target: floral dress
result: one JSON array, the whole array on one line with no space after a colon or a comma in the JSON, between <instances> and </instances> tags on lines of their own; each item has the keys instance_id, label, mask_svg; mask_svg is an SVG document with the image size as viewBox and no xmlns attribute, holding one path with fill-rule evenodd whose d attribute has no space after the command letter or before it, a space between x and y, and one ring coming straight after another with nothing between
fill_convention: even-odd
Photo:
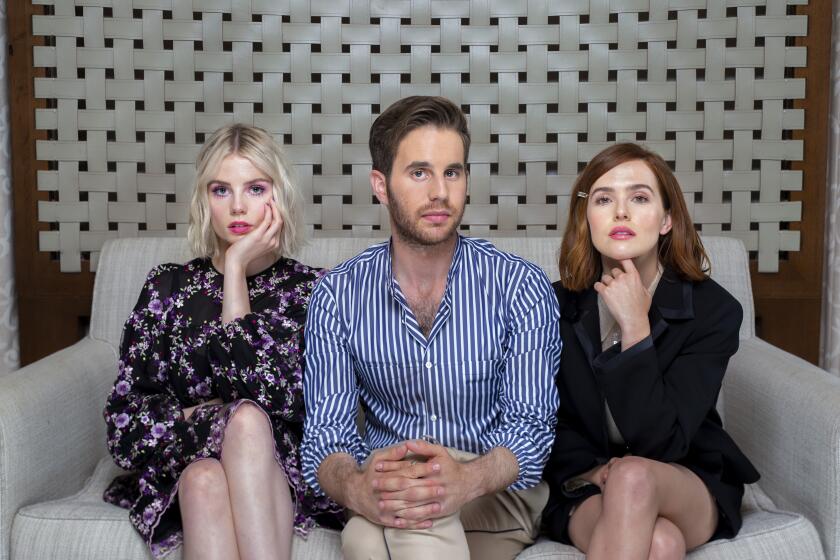
<instances>
[{"instance_id":1,"label":"floral dress","mask_svg":"<svg viewBox=\"0 0 840 560\"><path fill-rule=\"evenodd\" d=\"M328 499L316 496L301 477L299 448L304 414L302 387L303 326L310 294L323 272L283 257L259 274L246 278L252 313L222 325L223 275L216 271L209 259L196 259L184 265L163 264L151 270L138 301L124 327L117 378L104 410L110 452L118 466L133 472L117 477L103 495L106 501L130 509L130 519L158 559L182 543L181 517L177 501L178 479L186 467L197 460L221 457L225 427L242 402L257 403L268 415L274 428L275 458L286 475L295 505L294 531L304 537L316 523L337 528L343 518L341 507ZM184 419L182 409L200 404L218 397L226 404L208 404L197 407L189 421Z\"/></svg>"}]
</instances>

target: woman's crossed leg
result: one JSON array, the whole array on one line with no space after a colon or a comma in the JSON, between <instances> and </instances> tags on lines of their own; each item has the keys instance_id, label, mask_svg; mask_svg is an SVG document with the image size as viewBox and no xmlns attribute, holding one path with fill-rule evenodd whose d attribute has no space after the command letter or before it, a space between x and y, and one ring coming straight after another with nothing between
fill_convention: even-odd
<instances>
[{"instance_id":1,"label":"woman's crossed leg","mask_svg":"<svg viewBox=\"0 0 840 560\"><path fill-rule=\"evenodd\" d=\"M569 522L569 534L573 543L591 559L616 558L646 560L683 559L686 552L707 542L717 527L717 509L714 499L705 485L697 475L684 467L633 456L611 460L601 494L590 497L575 510Z\"/></svg>"}]
</instances>

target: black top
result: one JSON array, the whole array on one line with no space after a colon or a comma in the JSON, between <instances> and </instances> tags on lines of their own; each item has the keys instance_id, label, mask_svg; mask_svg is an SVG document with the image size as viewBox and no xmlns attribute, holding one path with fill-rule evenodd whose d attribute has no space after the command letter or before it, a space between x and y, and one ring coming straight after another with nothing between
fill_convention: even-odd
<instances>
[{"instance_id":1,"label":"black top","mask_svg":"<svg viewBox=\"0 0 840 560\"><path fill-rule=\"evenodd\" d=\"M561 311L561 336L564 344L556 380L561 400L553 449L543 475L550 488L550 497L542 518L547 534L561 541L568 521L568 503L580 500L580 494L568 489L564 492L563 483L616 456L631 454L660 461L682 464L699 475L716 499L724 528L722 536L734 536L741 524L739 512L744 483L756 482L760 475L723 428L715 406L729 358L737 351L742 312L739 302L711 278L698 282L682 281L667 267L653 296L649 317L652 334L622 353L619 345L601 352L597 293L591 288L580 293L567 290L558 281L554 286ZM622 449L609 444L604 404L605 399L626 443Z\"/></svg>"}]
</instances>

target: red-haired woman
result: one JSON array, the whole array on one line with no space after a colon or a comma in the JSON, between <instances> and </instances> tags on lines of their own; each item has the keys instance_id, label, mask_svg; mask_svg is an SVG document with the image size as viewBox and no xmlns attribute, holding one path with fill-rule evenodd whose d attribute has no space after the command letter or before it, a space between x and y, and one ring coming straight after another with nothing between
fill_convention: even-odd
<instances>
[{"instance_id":1,"label":"red-haired woman","mask_svg":"<svg viewBox=\"0 0 840 560\"><path fill-rule=\"evenodd\" d=\"M588 164L575 183L560 258L561 280L554 285L561 309L561 333L564 344L557 379L561 400L555 442L545 475L552 493L543 515L544 530L551 538L574 545L592 558L683 558L688 551L715 538L735 536L741 526L740 509L744 483L757 481L759 474L723 428L715 406L728 360L737 351L742 309L737 301L709 277L707 256L689 216L677 180L661 157L635 144L622 143L603 150Z\"/></svg>"}]
</instances>

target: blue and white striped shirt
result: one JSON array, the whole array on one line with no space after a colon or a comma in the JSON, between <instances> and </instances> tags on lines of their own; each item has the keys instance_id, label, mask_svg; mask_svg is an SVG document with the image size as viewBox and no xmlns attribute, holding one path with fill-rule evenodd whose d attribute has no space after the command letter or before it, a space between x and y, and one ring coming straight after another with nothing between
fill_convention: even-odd
<instances>
[{"instance_id":1,"label":"blue and white striped shirt","mask_svg":"<svg viewBox=\"0 0 840 560\"><path fill-rule=\"evenodd\" d=\"M480 454L499 446L509 449L519 462L519 476L510 488L517 491L538 484L552 444L559 400L554 380L560 357L559 311L556 297L544 272L538 266L499 250L487 241L459 237L440 306L427 340L391 271L390 242L379 243L334 269L319 282L311 297L305 331L305 357L304 392L307 411L302 448L302 465L306 482L321 495L316 473L323 460L332 453L349 453L361 464L372 450L404 441L430 436L445 446ZM359 436L355 421L359 400L365 411L365 435Z\"/></svg>"}]
</instances>

